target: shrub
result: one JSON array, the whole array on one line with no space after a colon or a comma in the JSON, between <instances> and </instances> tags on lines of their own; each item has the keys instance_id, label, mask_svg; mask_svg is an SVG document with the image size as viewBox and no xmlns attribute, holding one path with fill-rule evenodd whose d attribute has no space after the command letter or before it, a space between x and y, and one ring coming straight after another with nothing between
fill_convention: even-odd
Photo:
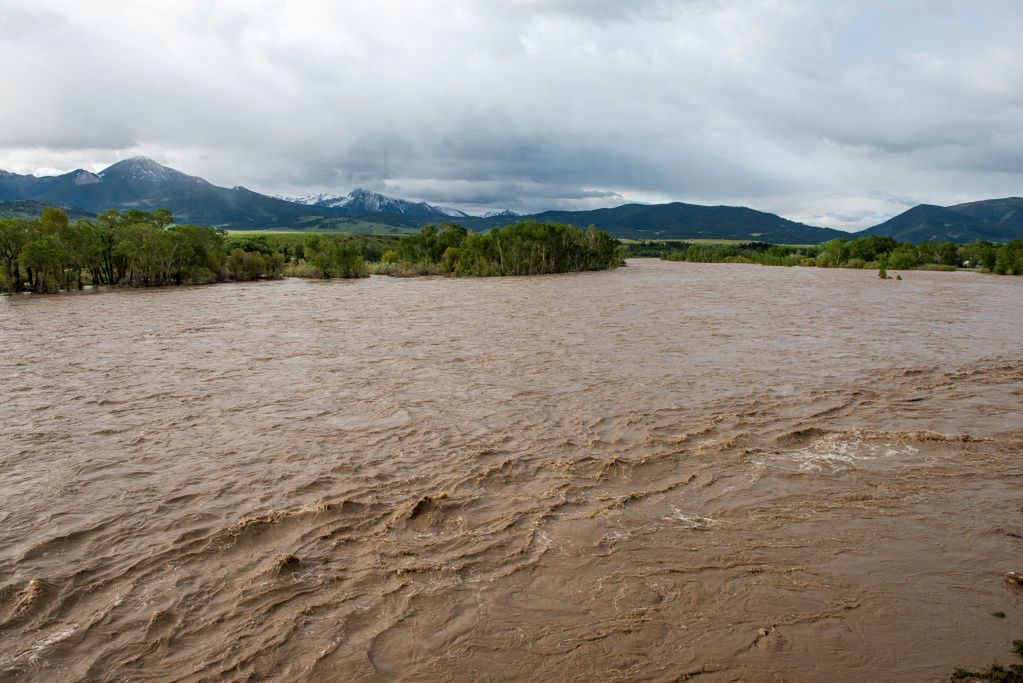
<instances>
[{"instance_id":1,"label":"shrub","mask_svg":"<svg viewBox=\"0 0 1023 683\"><path fill-rule=\"evenodd\" d=\"M312 278L324 278L324 273L314 265L304 261L290 263L286 265L283 272L285 277Z\"/></svg>"},{"instance_id":2,"label":"shrub","mask_svg":"<svg viewBox=\"0 0 1023 683\"><path fill-rule=\"evenodd\" d=\"M445 250L442 255L441 264L444 271L449 273L454 271L456 267L460 252L458 248L449 246Z\"/></svg>"},{"instance_id":3,"label":"shrub","mask_svg":"<svg viewBox=\"0 0 1023 683\"><path fill-rule=\"evenodd\" d=\"M389 262L381 261L377 263L369 264L369 271L374 274L391 276L396 277L407 277L437 275L442 274L441 267L437 264L426 262L411 263L399 261L400 262Z\"/></svg>"}]
</instances>

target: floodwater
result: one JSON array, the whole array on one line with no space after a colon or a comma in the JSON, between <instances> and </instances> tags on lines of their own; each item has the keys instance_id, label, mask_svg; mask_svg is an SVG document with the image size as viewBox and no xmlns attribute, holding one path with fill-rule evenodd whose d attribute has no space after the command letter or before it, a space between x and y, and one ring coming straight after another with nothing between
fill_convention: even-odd
<instances>
[{"instance_id":1,"label":"floodwater","mask_svg":"<svg viewBox=\"0 0 1023 683\"><path fill-rule=\"evenodd\" d=\"M784 681L947 680L954 667L1013 662L1011 640L1023 637L1023 592L1005 583L1005 572L1023 569L1023 279L964 273L904 272L904 281L880 281L874 272L636 261L618 271L526 278L261 282L192 288L13 297L0 303L0 679L40 681L359 680L615 680Z\"/></svg>"}]
</instances>

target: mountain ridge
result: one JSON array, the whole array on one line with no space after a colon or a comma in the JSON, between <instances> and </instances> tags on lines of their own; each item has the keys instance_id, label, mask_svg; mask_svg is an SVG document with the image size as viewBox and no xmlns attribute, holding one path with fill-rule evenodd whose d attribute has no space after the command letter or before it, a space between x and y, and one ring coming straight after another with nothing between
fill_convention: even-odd
<instances>
[{"instance_id":1,"label":"mountain ridge","mask_svg":"<svg viewBox=\"0 0 1023 683\"><path fill-rule=\"evenodd\" d=\"M922 204L913 207L879 224L855 234L886 236L902 241L918 242L933 241L970 242L980 240L1000 242L1023 238L1023 198L1009 197L997 199L981 200L949 206Z\"/></svg>"},{"instance_id":2,"label":"mountain ridge","mask_svg":"<svg viewBox=\"0 0 1023 683\"><path fill-rule=\"evenodd\" d=\"M304 205L343 209L356 212L369 213L390 213L416 217L427 218L470 217L467 213L454 208L432 205L426 202L417 202L393 197L362 188L357 188L345 195L337 195L324 193L302 197L278 197L285 200Z\"/></svg>"},{"instance_id":3,"label":"mountain ridge","mask_svg":"<svg viewBox=\"0 0 1023 683\"><path fill-rule=\"evenodd\" d=\"M640 239L722 239L807 244L867 235L886 235L905 241L1004 241L1023 237L1023 198L1015 197L968 202L952 206L919 205L877 225L855 233L804 224L744 206L712 206L674 202L662 204L625 204L615 207L578 211L554 210L523 214L503 209L475 217L457 209L389 196L359 187L344 195L327 193L305 197L268 196L239 186L224 188L138 155L115 163L97 173L79 169L53 176L20 175L0 169L0 201L51 204L70 208L82 215L97 214L109 208L171 209L179 221L228 228L259 229L357 229L365 231L408 232L432 222L455 221L472 230L486 230L514 220L531 219L572 224L581 227L593 225L617 237Z\"/></svg>"}]
</instances>

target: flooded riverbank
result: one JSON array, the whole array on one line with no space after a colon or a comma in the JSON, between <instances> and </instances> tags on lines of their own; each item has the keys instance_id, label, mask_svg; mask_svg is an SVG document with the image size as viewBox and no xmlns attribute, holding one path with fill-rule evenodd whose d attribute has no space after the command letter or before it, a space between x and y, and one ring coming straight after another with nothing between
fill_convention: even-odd
<instances>
[{"instance_id":1,"label":"flooded riverbank","mask_svg":"<svg viewBox=\"0 0 1023 683\"><path fill-rule=\"evenodd\" d=\"M874 272L636 261L617 271L525 278L296 281L15 298L0 302L0 492L0 676L34 680L339 680L675 679L699 673L699 680L945 680L955 666L1008 661L1012 639L1023 637L1023 594L1004 584L1004 573L1023 568L1023 280L966 273L909 273L902 282L879 280Z\"/></svg>"}]
</instances>

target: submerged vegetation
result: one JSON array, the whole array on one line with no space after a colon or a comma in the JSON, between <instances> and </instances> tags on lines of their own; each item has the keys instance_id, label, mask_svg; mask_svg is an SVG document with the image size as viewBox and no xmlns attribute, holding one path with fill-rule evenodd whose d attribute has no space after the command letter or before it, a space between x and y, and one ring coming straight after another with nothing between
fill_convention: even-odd
<instances>
[{"instance_id":1,"label":"submerged vegetation","mask_svg":"<svg viewBox=\"0 0 1023 683\"><path fill-rule=\"evenodd\" d=\"M1002 683L1023 683L1023 665L1013 664L1008 667L995 663L980 671L975 671L964 668L957 668L951 676L953 682L960 681L964 682L975 681L988 681ZM1014 640L1013 645L1013 652L1023 659L1023 640Z\"/></svg>"},{"instance_id":2,"label":"submerged vegetation","mask_svg":"<svg viewBox=\"0 0 1023 683\"><path fill-rule=\"evenodd\" d=\"M917 244L896 241L892 238L871 235L848 240L843 238L832 240L819 245L777 245L764 242L752 242L729 244L714 244L679 242L661 243L647 242L630 245L630 255L658 256L665 260L710 263L748 263L765 265L864 268L883 270L954 270L960 268L978 269L999 274L1023 275L1023 241L1016 240L1002 244L980 241L964 244L948 242L925 242Z\"/></svg>"},{"instance_id":3,"label":"submerged vegetation","mask_svg":"<svg viewBox=\"0 0 1023 683\"><path fill-rule=\"evenodd\" d=\"M621 245L605 233L557 224L527 221L482 233L471 233L458 225L426 226L418 233L403 238L344 234L285 234L233 237L216 228L174 224L170 211L108 210L94 220L80 219L72 222L62 209L47 206L38 219L0 218L0 287L7 292L53 292L95 286L159 286L298 277L319 278L355 278L375 273L397 275L443 274L454 275L525 275L611 268L621 264Z\"/></svg>"}]
</instances>

